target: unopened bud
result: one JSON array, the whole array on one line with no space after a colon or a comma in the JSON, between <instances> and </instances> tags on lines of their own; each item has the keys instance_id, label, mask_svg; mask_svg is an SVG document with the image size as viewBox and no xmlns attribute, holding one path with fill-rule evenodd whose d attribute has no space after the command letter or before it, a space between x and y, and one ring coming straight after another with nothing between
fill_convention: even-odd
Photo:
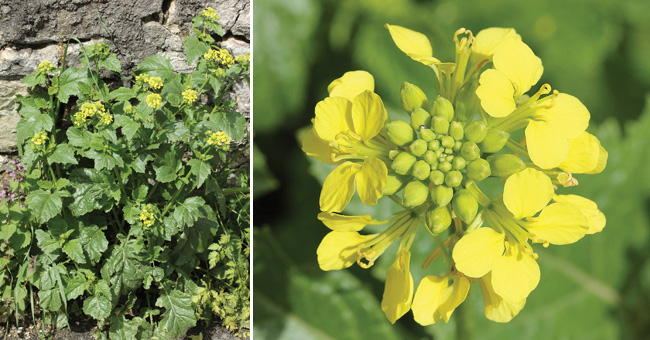
<instances>
[{"instance_id":1,"label":"unopened bud","mask_svg":"<svg viewBox=\"0 0 650 340\"><path fill-rule=\"evenodd\" d=\"M502 154L500 155L494 155L487 157L487 160L490 165L491 171L491 175L499 177L507 177L513 174L523 170L527 167L521 158L511 154Z\"/></svg>"},{"instance_id":2,"label":"unopened bud","mask_svg":"<svg viewBox=\"0 0 650 340\"><path fill-rule=\"evenodd\" d=\"M506 144L510 136L508 132L501 130L492 128L488 130L485 138L479 145L482 152L487 153L494 153L500 151Z\"/></svg>"},{"instance_id":3,"label":"unopened bud","mask_svg":"<svg viewBox=\"0 0 650 340\"><path fill-rule=\"evenodd\" d=\"M448 120L447 121L444 117L438 116L434 116L432 119L432 126L434 131L438 134L446 134L448 133L450 124Z\"/></svg>"},{"instance_id":4,"label":"unopened bud","mask_svg":"<svg viewBox=\"0 0 650 340\"><path fill-rule=\"evenodd\" d=\"M486 124L482 121L473 121L467 125L464 130L465 136L466 139L473 142L478 143L482 142L485 138L487 134L487 128Z\"/></svg>"},{"instance_id":5,"label":"unopened bud","mask_svg":"<svg viewBox=\"0 0 650 340\"><path fill-rule=\"evenodd\" d=\"M389 153L389 159L394 160L401 151L399 150L390 150Z\"/></svg>"},{"instance_id":6,"label":"unopened bud","mask_svg":"<svg viewBox=\"0 0 650 340\"><path fill-rule=\"evenodd\" d=\"M424 128L422 130L421 128L419 134L420 138L428 142L435 140L436 136L435 132L433 130Z\"/></svg>"},{"instance_id":7,"label":"unopened bud","mask_svg":"<svg viewBox=\"0 0 650 340\"><path fill-rule=\"evenodd\" d=\"M453 159L452 164L452 168L456 170L460 170L466 167L466 163L465 159L461 156L457 156Z\"/></svg>"},{"instance_id":8,"label":"unopened bud","mask_svg":"<svg viewBox=\"0 0 650 340\"><path fill-rule=\"evenodd\" d=\"M474 219L477 213L478 209L478 203L475 197L468 190L464 189L456 192L453 199L452 204L453 209L456 215L464 222L469 223Z\"/></svg>"},{"instance_id":9,"label":"unopened bud","mask_svg":"<svg viewBox=\"0 0 650 340\"><path fill-rule=\"evenodd\" d=\"M433 184L437 186L441 185L444 181L445 176L443 172L439 170L435 170L430 172L429 179Z\"/></svg>"},{"instance_id":10,"label":"unopened bud","mask_svg":"<svg viewBox=\"0 0 650 340\"><path fill-rule=\"evenodd\" d=\"M407 123L398 119L387 124L386 128L389 141L399 146L404 146L408 144L414 140L414 136L415 134L413 128Z\"/></svg>"},{"instance_id":11,"label":"unopened bud","mask_svg":"<svg viewBox=\"0 0 650 340\"><path fill-rule=\"evenodd\" d=\"M419 160L413 165L412 174L414 177L420 180L424 180L428 178L431 170L430 166L423 160Z\"/></svg>"},{"instance_id":12,"label":"unopened bud","mask_svg":"<svg viewBox=\"0 0 650 340\"><path fill-rule=\"evenodd\" d=\"M474 160L467 165L467 174L468 178L476 182L478 182L490 176L491 172L489 163L484 159L480 158Z\"/></svg>"},{"instance_id":13,"label":"unopened bud","mask_svg":"<svg viewBox=\"0 0 650 340\"><path fill-rule=\"evenodd\" d=\"M427 185L419 181L412 181L407 184L404 189L403 194L403 204L408 207L415 207L420 205L424 203L427 199L429 190Z\"/></svg>"},{"instance_id":14,"label":"unopened bud","mask_svg":"<svg viewBox=\"0 0 650 340\"><path fill-rule=\"evenodd\" d=\"M441 145L439 140L432 140L431 142L430 140L428 147L430 150L434 150L434 151L439 149Z\"/></svg>"},{"instance_id":15,"label":"unopened bud","mask_svg":"<svg viewBox=\"0 0 650 340\"><path fill-rule=\"evenodd\" d=\"M410 117L411 117L410 123L414 130L419 130L423 125L426 129L431 126L431 116L428 112L421 108L416 108L411 113Z\"/></svg>"},{"instance_id":16,"label":"unopened bud","mask_svg":"<svg viewBox=\"0 0 650 340\"><path fill-rule=\"evenodd\" d=\"M464 135L464 129L462 123L455 121L454 121L450 123L449 134L454 140L459 141L463 139Z\"/></svg>"},{"instance_id":17,"label":"unopened bud","mask_svg":"<svg viewBox=\"0 0 650 340\"><path fill-rule=\"evenodd\" d=\"M428 164L432 166L432 168L437 168L438 163L437 156L434 151L428 150L424 153L423 157L424 161L428 163Z\"/></svg>"},{"instance_id":18,"label":"unopened bud","mask_svg":"<svg viewBox=\"0 0 650 340\"><path fill-rule=\"evenodd\" d=\"M383 195L390 195L394 194L400 190L404 187L407 181L408 176L401 176L394 174L389 173L387 177L387 181L383 188Z\"/></svg>"},{"instance_id":19,"label":"unopened bud","mask_svg":"<svg viewBox=\"0 0 650 340\"><path fill-rule=\"evenodd\" d=\"M445 173L451 170L452 168L452 166L450 162L447 162L446 160L441 162L440 162L438 166L438 169Z\"/></svg>"},{"instance_id":20,"label":"unopened bud","mask_svg":"<svg viewBox=\"0 0 650 340\"><path fill-rule=\"evenodd\" d=\"M452 200L453 196L453 189L447 186L443 185L436 185L431 191L431 200L439 206L446 206Z\"/></svg>"},{"instance_id":21,"label":"unopened bud","mask_svg":"<svg viewBox=\"0 0 650 340\"><path fill-rule=\"evenodd\" d=\"M401 88L400 93L400 97L403 108L408 112L413 112L417 108L421 108L427 105L427 97L421 89L415 85L411 84L407 82L403 82Z\"/></svg>"},{"instance_id":22,"label":"unopened bud","mask_svg":"<svg viewBox=\"0 0 650 340\"><path fill-rule=\"evenodd\" d=\"M446 148L453 148L453 147L455 144L455 142L453 138L449 136L443 136L441 139L441 145Z\"/></svg>"},{"instance_id":23,"label":"unopened bud","mask_svg":"<svg viewBox=\"0 0 650 340\"><path fill-rule=\"evenodd\" d=\"M462 173L460 171L454 170L453 171L449 171L445 176L445 184L450 187L457 187L461 184L463 177Z\"/></svg>"},{"instance_id":24,"label":"unopened bud","mask_svg":"<svg viewBox=\"0 0 650 340\"><path fill-rule=\"evenodd\" d=\"M454 114L454 109L452 103L447 99L439 95L434 102L432 108L432 116L438 116L442 117L449 122L453 120Z\"/></svg>"},{"instance_id":25,"label":"unopened bud","mask_svg":"<svg viewBox=\"0 0 650 340\"><path fill-rule=\"evenodd\" d=\"M428 148L427 142L422 139L416 139L409 147L411 153L416 156L422 156L427 150L427 146Z\"/></svg>"},{"instance_id":26,"label":"unopened bud","mask_svg":"<svg viewBox=\"0 0 650 340\"><path fill-rule=\"evenodd\" d=\"M480 150L476 143L472 142L464 142L460 150L461 156L466 159L464 160L471 161L477 159L480 155Z\"/></svg>"},{"instance_id":27,"label":"unopened bud","mask_svg":"<svg viewBox=\"0 0 650 340\"><path fill-rule=\"evenodd\" d=\"M450 226L452 221L451 216L447 207L440 206L433 209L428 210L425 214L427 225L431 232L435 234L439 234L443 232Z\"/></svg>"},{"instance_id":28,"label":"unopened bud","mask_svg":"<svg viewBox=\"0 0 650 340\"><path fill-rule=\"evenodd\" d=\"M392 161L391 167L396 173L400 175L404 175L409 174L414 164L417 160L417 158L411 154L407 152L402 152Z\"/></svg>"}]
</instances>

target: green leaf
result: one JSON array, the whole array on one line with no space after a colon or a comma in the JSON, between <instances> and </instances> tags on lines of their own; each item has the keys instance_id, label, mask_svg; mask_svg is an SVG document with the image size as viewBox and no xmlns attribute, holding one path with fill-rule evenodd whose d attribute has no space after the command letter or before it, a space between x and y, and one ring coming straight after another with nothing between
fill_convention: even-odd
<instances>
[{"instance_id":1,"label":"green leaf","mask_svg":"<svg viewBox=\"0 0 650 340\"><path fill-rule=\"evenodd\" d=\"M163 126L164 136L172 142L185 141L190 138L191 135L189 130L182 121L178 121L174 122L169 122Z\"/></svg>"},{"instance_id":2,"label":"green leaf","mask_svg":"<svg viewBox=\"0 0 650 340\"><path fill-rule=\"evenodd\" d=\"M124 167L124 163L119 153L112 153L98 152L94 150L90 150L84 155L94 160L95 162L95 169L100 170L104 169L111 170L116 166L120 168Z\"/></svg>"},{"instance_id":3,"label":"green leaf","mask_svg":"<svg viewBox=\"0 0 650 340\"><path fill-rule=\"evenodd\" d=\"M87 69L78 69L74 67L70 67L61 74L59 78L59 87L57 97L62 103L68 103L69 97L73 95L78 96L81 91L80 84L90 85L91 81Z\"/></svg>"},{"instance_id":4,"label":"green leaf","mask_svg":"<svg viewBox=\"0 0 650 340\"><path fill-rule=\"evenodd\" d=\"M135 339L138 331L139 325L146 321L139 317L134 318L130 320L127 320L124 315L112 315L109 319L110 328L109 331L109 335L110 339L121 340Z\"/></svg>"},{"instance_id":5,"label":"green leaf","mask_svg":"<svg viewBox=\"0 0 650 340\"><path fill-rule=\"evenodd\" d=\"M177 178L177 173L182 167L182 163L177 149L171 149L165 153L163 159L155 159L153 167L156 174L156 180L165 183L171 182Z\"/></svg>"},{"instance_id":6,"label":"green leaf","mask_svg":"<svg viewBox=\"0 0 650 340\"><path fill-rule=\"evenodd\" d=\"M191 166L191 170L196 179L196 188L199 188L209 176L212 170L211 166L208 163L195 158L194 158L187 162Z\"/></svg>"},{"instance_id":7,"label":"green leaf","mask_svg":"<svg viewBox=\"0 0 650 340\"><path fill-rule=\"evenodd\" d=\"M49 311L55 311L53 312L59 311L62 305L61 297L59 293L57 288L52 288L54 289L39 290L38 295L40 300L40 304L44 310Z\"/></svg>"},{"instance_id":8,"label":"green leaf","mask_svg":"<svg viewBox=\"0 0 650 340\"><path fill-rule=\"evenodd\" d=\"M187 64L189 65L193 63L197 59L210 50L209 45L205 43L200 41L196 36L190 36L185 38L185 42L184 45L185 53L187 57Z\"/></svg>"},{"instance_id":9,"label":"green leaf","mask_svg":"<svg viewBox=\"0 0 650 340\"><path fill-rule=\"evenodd\" d=\"M46 254L51 255L51 258L56 258L60 253L61 246L60 242L56 239L49 233L45 231L39 229L35 231L35 236L37 240L38 247Z\"/></svg>"},{"instance_id":10,"label":"green leaf","mask_svg":"<svg viewBox=\"0 0 650 340\"><path fill-rule=\"evenodd\" d=\"M128 165L131 167L137 172L140 173L144 173L146 169L146 166L148 162L154 159L154 157L150 154L140 154Z\"/></svg>"},{"instance_id":11,"label":"green leaf","mask_svg":"<svg viewBox=\"0 0 650 340\"><path fill-rule=\"evenodd\" d=\"M47 114L41 114L40 111L34 111L23 115L23 117L18 123L16 127L17 137L17 143L22 144L26 140L32 137L37 133L44 130L50 132L53 126L53 121L51 117Z\"/></svg>"},{"instance_id":12,"label":"green leaf","mask_svg":"<svg viewBox=\"0 0 650 340\"><path fill-rule=\"evenodd\" d=\"M122 70L120 61L116 58L116 54L112 53L104 60L99 60L98 65L99 68L103 67L113 72L121 72L121 69Z\"/></svg>"},{"instance_id":13,"label":"green leaf","mask_svg":"<svg viewBox=\"0 0 650 340\"><path fill-rule=\"evenodd\" d=\"M85 286L87 281L85 277L81 274L75 271L75 274L70 276L63 277L65 285L65 292L67 300L71 300L75 299L83 294L85 290Z\"/></svg>"},{"instance_id":14,"label":"green leaf","mask_svg":"<svg viewBox=\"0 0 650 340\"><path fill-rule=\"evenodd\" d=\"M47 80L45 76L40 72L36 71L32 73L25 76L21 81L24 84L28 86L33 90L35 86L40 85L45 85Z\"/></svg>"},{"instance_id":15,"label":"green leaf","mask_svg":"<svg viewBox=\"0 0 650 340\"><path fill-rule=\"evenodd\" d=\"M77 168L70 174L70 180L75 190L72 195L73 201L68 207L74 216L82 216L94 210L102 208L109 200L108 192L109 186L106 182L107 180L100 172L94 169L87 169Z\"/></svg>"},{"instance_id":16,"label":"green leaf","mask_svg":"<svg viewBox=\"0 0 650 340\"><path fill-rule=\"evenodd\" d=\"M126 136L127 140L131 141L134 135L136 134L140 127L140 124L129 117L128 116L116 114L114 116L114 120L115 125L122 128L122 133Z\"/></svg>"},{"instance_id":17,"label":"green leaf","mask_svg":"<svg viewBox=\"0 0 650 340\"><path fill-rule=\"evenodd\" d=\"M76 127L71 127L67 129L66 134L68 138L69 143L74 146L79 147L83 149L88 148L91 142L93 135L90 131L82 130Z\"/></svg>"},{"instance_id":18,"label":"green leaf","mask_svg":"<svg viewBox=\"0 0 650 340\"><path fill-rule=\"evenodd\" d=\"M161 96L174 107L178 107L182 101L182 93L184 90L184 88L180 82L179 77L175 77L173 80L166 83L165 84L161 92Z\"/></svg>"},{"instance_id":19,"label":"green leaf","mask_svg":"<svg viewBox=\"0 0 650 340\"><path fill-rule=\"evenodd\" d=\"M83 250L82 245L78 239L73 239L66 242L62 249L72 260L79 264L83 264L87 262L86 261Z\"/></svg>"},{"instance_id":20,"label":"green leaf","mask_svg":"<svg viewBox=\"0 0 650 340\"><path fill-rule=\"evenodd\" d=\"M113 248L110 256L104 262L101 272L102 278L110 281L110 285L121 292L124 293L134 290L141 286L146 273L146 265L141 260L142 255L136 244L136 240L132 240L126 241L122 240L121 244Z\"/></svg>"},{"instance_id":21,"label":"green leaf","mask_svg":"<svg viewBox=\"0 0 650 340\"><path fill-rule=\"evenodd\" d=\"M55 149L53 153L47 158L50 163L73 164L78 164L74 154L74 149L70 145L66 144L58 144Z\"/></svg>"},{"instance_id":22,"label":"green leaf","mask_svg":"<svg viewBox=\"0 0 650 340\"><path fill-rule=\"evenodd\" d=\"M199 208L203 207L206 203L204 199L200 197L196 196L194 197L190 197L176 207L173 214L174 218L178 221L179 224L189 227L193 226L195 221L199 219L198 218L203 216L203 214Z\"/></svg>"},{"instance_id":23,"label":"green leaf","mask_svg":"<svg viewBox=\"0 0 650 340\"><path fill-rule=\"evenodd\" d=\"M87 315L91 316L96 319L104 319L109 317L112 309L112 305L109 297L107 297L102 294L95 294L85 299L83 305L83 310Z\"/></svg>"},{"instance_id":24,"label":"green leaf","mask_svg":"<svg viewBox=\"0 0 650 340\"><path fill-rule=\"evenodd\" d=\"M162 294L156 301L156 306L165 308L162 319L156 330L156 334L162 338L167 339L172 339L183 335L190 328L196 325L196 320L194 311L192 307L192 300L190 295L177 290L173 290L168 294Z\"/></svg>"},{"instance_id":25,"label":"green leaf","mask_svg":"<svg viewBox=\"0 0 650 340\"><path fill-rule=\"evenodd\" d=\"M138 74L146 73L150 76L159 76L165 80L173 78L176 74L174 72L170 61L166 58L158 55L154 55L147 58L140 63L137 68L135 72Z\"/></svg>"},{"instance_id":26,"label":"green leaf","mask_svg":"<svg viewBox=\"0 0 650 340\"><path fill-rule=\"evenodd\" d=\"M117 89L110 92L107 97L106 100L116 100L119 102L124 102L129 100L135 97L135 91L131 88L121 87Z\"/></svg>"},{"instance_id":27,"label":"green leaf","mask_svg":"<svg viewBox=\"0 0 650 340\"><path fill-rule=\"evenodd\" d=\"M92 262L97 263L100 259L104 251L106 251L108 247L108 241L103 231L96 225L84 227L80 230L80 235L79 239L83 248Z\"/></svg>"},{"instance_id":28,"label":"green leaf","mask_svg":"<svg viewBox=\"0 0 650 340\"><path fill-rule=\"evenodd\" d=\"M29 193L26 199L28 207L32 210L37 221L44 223L60 213L62 208L62 203L63 191L57 191L53 192L41 190L36 190L30 193Z\"/></svg>"}]
</instances>

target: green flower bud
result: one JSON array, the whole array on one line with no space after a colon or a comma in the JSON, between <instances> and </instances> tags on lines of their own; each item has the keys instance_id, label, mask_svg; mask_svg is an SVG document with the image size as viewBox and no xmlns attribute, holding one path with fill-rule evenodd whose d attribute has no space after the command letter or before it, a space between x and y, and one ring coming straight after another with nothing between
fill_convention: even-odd
<instances>
[{"instance_id":1,"label":"green flower bud","mask_svg":"<svg viewBox=\"0 0 650 340\"><path fill-rule=\"evenodd\" d=\"M400 176L395 174L389 173L387 177L387 181L383 188L383 195L390 195L394 194L403 188L407 182L409 176Z\"/></svg>"},{"instance_id":2,"label":"green flower bud","mask_svg":"<svg viewBox=\"0 0 650 340\"><path fill-rule=\"evenodd\" d=\"M447 134L449 130L450 125L449 121L442 117L438 116L434 116L432 119L432 126L434 131L438 134Z\"/></svg>"},{"instance_id":3,"label":"green flower bud","mask_svg":"<svg viewBox=\"0 0 650 340\"><path fill-rule=\"evenodd\" d=\"M412 181L407 184L404 189L403 194L403 204L408 207L415 207L420 205L424 203L427 199L429 190L428 186L423 183L419 181Z\"/></svg>"},{"instance_id":4,"label":"green flower bud","mask_svg":"<svg viewBox=\"0 0 650 340\"><path fill-rule=\"evenodd\" d=\"M450 136L443 136L441 139L441 145L446 148L454 148L452 147L456 144L455 143L454 139Z\"/></svg>"},{"instance_id":5,"label":"green flower bud","mask_svg":"<svg viewBox=\"0 0 650 340\"><path fill-rule=\"evenodd\" d=\"M447 186L443 185L436 185L431 191L431 200L439 206L446 206L452 200L453 196L453 189Z\"/></svg>"},{"instance_id":6,"label":"green flower bud","mask_svg":"<svg viewBox=\"0 0 650 340\"><path fill-rule=\"evenodd\" d=\"M478 203L475 197L466 189L463 189L456 192L452 201L453 210L458 217L464 222L469 223L474 219L477 213L478 209Z\"/></svg>"},{"instance_id":7,"label":"green flower bud","mask_svg":"<svg viewBox=\"0 0 650 340\"><path fill-rule=\"evenodd\" d=\"M390 150L389 153L389 159L394 160L401 151L399 150Z\"/></svg>"},{"instance_id":8,"label":"green flower bud","mask_svg":"<svg viewBox=\"0 0 650 340\"><path fill-rule=\"evenodd\" d=\"M411 154L407 152L402 152L392 161L391 168L398 174L403 175L410 174L412 167L417 160L417 158Z\"/></svg>"},{"instance_id":9,"label":"green flower bud","mask_svg":"<svg viewBox=\"0 0 650 340\"><path fill-rule=\"evenodd\" d=\"M494 153L500 151L506 144L510 136L508 132L501 130L492 128L488 130L485 138L479 145L482 152L487 153Z\"/></svg>"},{"instance_id":10,"label":"green flower bud","mask_svg":"<svg viewBox=\"0 0 650 340\"><path fill-rule=\"evenodd\" d=\"M463 176L461 172L456 170L452 170L454 171L449 171L445 176L445 184L450 187L458 187L461 183L463 179Z\"/></svg>"},{"instance_id":11,"label":"green flower bud","mask_svg":"<svg viewBox=\"0 0 650 340\"><path fill-rule=\"evenodd\" d=\"M417 108L410 114L411 119L410 123L414 130L418 130L422 127L426 128L431 126L431 116L428 112L421 108Z\"/></svg>"},{"instance_id":12,"label":"green flower bud","mask_svg":"<svg viewBox=\"0 0 650 340\"><path fill-rule=\"evenodd\" d=\"M451 155L453 153L453 149L451 148L445 148L444 151L445 154Z\"/></svg>"},{"instance_id":13,"label":"green flower bud","mask_svg":"<svg viewBox=\"0 0 650 340\"><path fill-rule=\"evenodd\" d=\"M438 163L437 156L434 151L429 150L425 152L423 156L424 161L426 162L433 167L437 167Z\"/></svg>"},{"instance_id":14,"label":"green flower bud","mask_svg":"<svg viewBox=\"0 0 650 340\"><path fill-rule=\"evenodd\" d=\"M490 165L492 175L499 177L507 177L513 174L525 169L526 167L525 163L518 157L514 155L510 154L502 154L500 155L494 155L487 157L487 160Z\"/></svg>"},{"instance_id":15,"label":"green flower bud","mask_svg":"<svg viewBox=\"0 0 650 340\"><path fill-rule=\"evenodd\" d=\"M462 123L455 121L454 121L450 123L449 134L454 140L459 141L463 139L464 135L464 129Z\"/></svg>"},{"instance_id":16,"label":"green flower bud","mask_svg":"<svg viewBox=\"0 0 650 340\"><path fill-rule=\"evenodd\" d=\"M416 108L420 108L424 107L428 105L427 97L421 89L415 85L411 84L407 82L403 82L401 86L400 94L400 98L403 108L408 112L413 112Z\"/></svg>"},{"instance_id":17,"label":"green flower bud","mask_svg":"<svg viewBox=\"0 0 650 340\"><path fill-rule=\"evenodd\" d=\"M467 176L473 181L478 182L490 176L491 172L490 165L485 159L480 158L474 160L467 165Z\"/></svg>"},{"instance_id":18,"label":"green flower bud","mask_svg":"<svg viewBox=\"0 0 650 340\"><path fill-rule=\"evenodd\" d=\"M463 144L463 143L459 142L461 141L456 141L452 149L455 151L459 151L461 148Z\"/></svg>"},{"instance_id":19,"label":"green flower bud","mask_svg":"<svg viewBox=\"0 0 650 340\"><path fill-rule=\"evenodd\" d=\"M411 153L416 156L418 157L423 155L427 150L427 142L421 139L416 139L409 147Z\"/></svg>"},{"instance_id":20,"label":"green flower bud","mask_svg":"<svg viewBox=\"0 0 650 340\"><path fill-rule=\"evenodd\" d=\"M450 154L450 156L449 154L446 158L445 156L445 161L452 163L452 162L455 157L455 156ZM452 165L453 167L453 164Z\"/></svg>"},{"instance_id":21,"label":"green flower bud","mask_svg":"<svg viewBox=\"0 0 650 340\"><path fill-rule=\"evenodd\" d=\"M464 160L470 161L476 159L480 156L480 150L476 143L472 142L464 142L460 150L461 156L466 159Z\"/></svg>"},{"instance_id":22,"label":"green flower bud","mask_svg":"<svg viewBox=\"0 0 650 340\"><path fill-rule=\"evenodd\" d=\"M428 146L430 150L434 150L434 151L439 149L440 147L440 141L438 140L433 140L429 142L429 146Z\"/></svg>"},{"instance_id":23,"label":"green flower bud","mask_svg":"<svg viewBox=\"0 0 650 340\"><path fill-rule=\"evenodd\" d=\"M487 128L486 124L482 121L473 121L467 125L464 130L465 134L465 138L470 141L477 143L479 143L484 140L487 134Z\"/></svg>"},{"instance_id":24,"label":"green flower bud","mask_svg":"<svg viewBox=\"0 0 650 340\"><path fill-rule=\"evenodd\" d=\"M452 164L452 168L456 170L460 170L466 167L466 162L464 158L460 156L457 156L453 159Z\"/></svg>"},{"instance_id":25,"label":"green flower bud","mask_svg":"<svg viewBox=\"0 0 650 340\"><path fill-rule=\"evenodd\" d=\"M454 109L452 103L448 100L442 96L438 96L434 102L431 111L433 116L438 116L442 117L449 122L453 120L454 114Z\"/></svg>"},{"instance_id":26,"label":"green flower bud","mask_svg":"<svg viewBox=\"0 0 650 340\"><path fill-rule=\"evenodd\" d=\"M413 165L412 174L414 177L420 180L424 180L428 178L431 170L430 166L423 160L419 160Z\"/></svg>"},{"instance_id":27,"label":"green flower bud","mask_svg":"<svg viewBox=\"0 0 650 340\"><path fill-rule=\"evenodd\" d=\"M452 169L452 167L451 163L446 161L439 162L438 169L446 173Z\"/></svg>"},{"instance_id":28,"label":"green flower bud","mask_svg":"<svg viewBox=\"0 0 650 340\"><path fill-rule=\"evenodd\" d=\"M445 176L443 172L439 170L433 170L435 171L431 171L429 175L429 178L432 183L437 186L441 185L444 181Z\"/></svg>"},{"instance_id":29,"label":"green flower bud","mask_svg":"<svg viewBox=\"0 0 650 340\"><path fill-rule=\"evenodd\" d=\"M435 132L433 130L424 128L426 129L420 129L419 136L420 134L420 138L428 142L435 140L436 136Z\"/></svg>"},{"instance_id":30,"label":"green flower bud","mask_svg":"<svg viewBox=\"0 0 650 340\"><path fill-rule=\"evenodd\" d=\"M443 232L450 226L452 221L451 216L447 207L441 207L443 206L428 210L425 214L427 225L433 234L439 234Z\"/></svg>"},{"instance_id":31,"label":"green flower bud","mask_svg":"<svg viewBox=\"0 0 650 340\"><path fill-rule=\"evenodd\" d=\"M414 136L415 134L413 128L409 124L405 122L400 120L396 120L391 122L386 125L387 134L389 141L399 146L404 146L408 144L414 140Z\"/></svg>"}]
</instances>

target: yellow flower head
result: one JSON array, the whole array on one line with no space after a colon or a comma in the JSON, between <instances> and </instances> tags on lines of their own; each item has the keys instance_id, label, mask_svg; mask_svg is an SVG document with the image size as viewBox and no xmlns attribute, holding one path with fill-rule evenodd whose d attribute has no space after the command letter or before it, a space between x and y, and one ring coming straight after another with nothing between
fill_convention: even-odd
<instances>
[{"instance_id":1,"label":"yellow flower head","mask_svg":"<svg viewBox=\"0 0 650 340\"><path fill-rule=\"evenodd\" d=\"M189 103L194 103L198 97L197 93L195 90L191 89L188 89L184 91L183 90L182 95L184 102Z\"/></svg>"},{"instance_id":2,"label":"yellow flower head","mask_svg":"<svg viewBox=\"0 0 650 340\"><path fill-rule=\"evenodd\" d=\"M154 109L157 109L161 107L162 98L159 94L155 93L150 93L152 94L147 95L146 99L145 99L148 106Z\"/></svg>"},{"instance_id":3,"label":"yellow flower head","mask_svg":"<svg viewBox=\"0 0 650 340\"><path fill-rule=\"evenodd\" d=\"M163 84L162 78L154 76L155 77L148 77L146 80L146 81L151 88L155 90L160 90L158 89L162 88Z\"/></svg>"},{"instance_id":4,"label":"yellow flower head","mask_svg":"<svg viewBox=\"0 0 650 340\"><path fill-rule=\"evenodd\" d=\"M146 204L142 209L139 218L145 226L146 227L151 227L154 223L155 222L154 209L152 205L150 204Z\"/></svg>"},{"instance_id":5,"label":"yellow flower head","mask_svg":"<svg viewBox=\"0 0 650 340\"><path fill-rule=\"evenodd\" d=\"M205 53L204 54L204 58L215 62L220 65L222 65L226 68L228 68L234 64L235 60L228 50L224 49L212 49Z\"/></svg>"},{"instance_id":6,"label":"yellow flower head","mask_svg":"<svg viewBox=\"0 0 650 340\"><path fill-rule=\"evenodd\" d=\"M40 131L40 132L33 136L31 139L32 144L36 146L43 146L48 139L48 137L46 131Z\"/></svg>"},{"instance_id":7,"label":"yellow flower head","mask_svg":"<svg viewBox=\"0 0 650 340\"><path fill-rule=\"evenodd\" d=\"M136 81L136 85L143 85L149 81L149 75L145 73L144 73L136 76L135 81Z\"/></svg>"},{"instance_id":8,"label":"yellow flower head","mask_svg":"<svg viewBox=\"0 0 650 340\"><path fill-rule=\"evenodd\" d=\"M49 60L45 60L38 65L37 72L45 74L51 72L54 68L54 67Z\"/></svg>"},{"instance_id":9,"label":"yellow flower head","mask_svg":"<svg viewBox=\"0 0 650 340\"><path fill-rule=\"evenodd\" d=\"M225 132L221 131L214 132L212 131L207 131L206 134L208 137L207 143L210 145L216 145L223 148L224 150L228 150L231 140L230 138Z\"/></svg>"},{"instance_id":10,"label":"yellow flower head","mask_svg":"<svg viewBox=\"0 0 650 340\"><path fill-rule=\"evenodd\" d=\"M210 20L215 21L219 19L219 16L214 8L210 7L206 7L206 9L202 10L200 14L200 15L206 19Z\"/></svg>"}]
</instances>

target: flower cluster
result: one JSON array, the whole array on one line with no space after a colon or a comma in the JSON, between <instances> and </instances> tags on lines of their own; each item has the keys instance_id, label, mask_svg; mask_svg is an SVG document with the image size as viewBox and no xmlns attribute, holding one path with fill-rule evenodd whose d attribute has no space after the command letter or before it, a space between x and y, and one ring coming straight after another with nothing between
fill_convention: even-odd
<instances>
[{"instance_id":1,"label":"flower cluster","mask_svg":"<svg viewBox=\"0 0 650 340\"><path fill-rule=\"evenodd\" d=\"M207 143L210 145L216 145L220 147L225 150L228 150L230 145L231 139L225 132L221 131L214 132L212 131L207 131L206 134L208 137Z\"/></svg>"},{"instance_id":2,"label":"flower cluster","mask_svg":"<svg viewBox=\"0 0 650 340\"><path fill-rule=\"evenodd\" d=\"M113 117L110 113L106 111L105 106L99 100L94 102L86 102L81 105L78 111L74 114L73 119L73 125L78 126L83 125L89 118L92 119L98 116L99 120L99 124L108 125L113 121Z\"/></svg>"},{"instance_id":3,"label":"flower cluster","mask_svg":"<svg viewBox=\"0 0 650 340\"><path fill-rule=\"evenodd\" d=\"M197 100L198 96L196 91L192 89L186 89L186 90L182 92L183 101L187 103L193 103Z\"/></svg>"},{"instance_id":4,"label":"flower cluster","mask_svg":"<svg viewBox=\"0 0 650 340\"><path fill-rule=\"evenodd\" d=\"M46 142L49 138L46 131L42 130L36 134L31 138L31 148L35 151L44 150L45 148L45 144Z\"/></svg>"},{"instance_id":5,"label":"flower cluster","mask_svg":"<svg viewBox=\"0 0 650 340\"><path fill-rule=\"evenodd\" d=\"M136 76L135 81L136 79L136 85L142 86L144 85L148 85L151 89L156 90L157 90L161 89L163 85L164 85L161 77L154 76L150 76L146 73L144 73Z\"/></svg>"},{"instance_id":6,"label":"flower cluster","mask_svg":"<svg viewBox=\"0 0 650 340\"><path fill-rule=\"evenodd\" d=\"M37 72L44 74L46 74L54 70L54 67L49 60L45 60L38 65Z\"/></svg>"},{"instance_id":7,"label":"flower cluster","mask_svg":"<svg viewBox=\"0 0 650 340\"><path fill-rule=\"evenodd\" d=\"M596 137L586 132L590 116L588 110L576 97L551 90L550 84L543 84L536 93L526 94L540 79L543 69L541 61L513 29L489 28L476 34L461 28L454 36L456 54L454 62L443 62L434 57L428 38L422 34L399 26L385 25L397 47L412 59L429 67L434 71L438 96L431 101L418 86L404 82L400 94L402 107L410 116L410 122L390 119L380 97L374 93L374 78L365 71L348 72L328 86L329 96L316 105L313 126L302 139L305 154L336 167L325 179L321 193L319 218L331 231L322 241L317 251L319 266L324 270L339 270L355 264L367 269L393 243L399 240L395 261L387 270L385 288L381 306L387 317L393 323L410 310L418 324L429 325L441 320L448 321L455 308L465 300L473 283L478 283L482 293L486 318L498 322L508 322L524 307L526 299L541 279L533 243L561 245L574 243L586 235L600 232L605 227L605 217L593 201L576 195L559 193L558 186L569 187L579 184L574 174L595 174L604 170L608 155ZM432 273L421 280L416 290L410 271L410 248L421 225L431 234L432 253L422 265L425 269L440 256L449 263L446 271ZM356 191L364 204L371 206L387 195L403 209L387 221L374 220L370 215L350 216L341 214ZM502 193L490 198L481 189L482 181L498 178L504 183ZM388 225L377 234L360 234L365 225ZM516 141L510 136L523 128L524 139Z\"/></svg>"},{"instance_id":8,"label":"flower cluster","mask_svg":"<svg viewBox=\"0 0 650 340\"><path fill-rule=\"evenodd\" d=\"M219 19L219 16L214 8L210 7L206 7L206 9L205 9L200 12L200 16L201 16L206 19L210 20L215 21Z\"/></svg>"},{"instance_id":9,"label":"flower cluster","mask_svg":"<svg viewBox=\"0 0 650 340\"><path fill-rule=\"evenodd\" d=\"M231 67L235 62L235 60L228 50L224 49L210 49L208 52L204 53L204 59L211 60L227 68Z\"/></svg>"},{"instance_id":10,"label":"flower cluster","mask_svg":"<svg viewBox=\"0 0 650 340\"><path fill-rule=\"evenodd\" d=\"M154 209L152 205L148 204L143 207L139 217L140 221L147 227L151 227L154 223L155 222Z\"/></svg>"},{"instance_id":11,"label":"flower cluster","mask_svg":"<svg viewBox=\"0 0 650 340\"><path fill-rule=\"evenodd\" d=\"M150 93L146 98L145 100L147 104L150 108L157 109L161 107L162 99L163 98L159 95L161 94L154 93Z\"/></svg>"}]
</instances>

